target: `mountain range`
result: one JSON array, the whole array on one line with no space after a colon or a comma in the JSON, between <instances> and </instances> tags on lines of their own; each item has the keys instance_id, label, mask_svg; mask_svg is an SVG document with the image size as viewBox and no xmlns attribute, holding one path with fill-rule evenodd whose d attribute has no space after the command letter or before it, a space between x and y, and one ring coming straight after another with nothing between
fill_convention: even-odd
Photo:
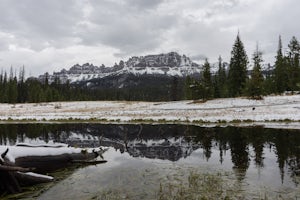
<instances>
[{"instance_id":1,"label":"mountain range","mask_svg":"<svg viewBox=\"0 0 300 200\"><path fill-rule=\"evenodd\" d=\"M139 57L134 56L125 61L121 61L110 68L103 65L98 66L88 63L81 65L77 64L71 67L69 70L63 69L59 72L55 72L52 74L46 73L37 77L42 83L47 79L50 84L56 79L60 79L60 83L69 83L82 88L97 89L122 89L126 88L143 90L147 88L154 91L162 87L169 88L175 85L182 84L184 79L188 76L196 78L199 78L203 69L203 65L193 62L190 58L185 55L181 55L175 52L171 52L164 54L148 55ZM217 63L211 63L211 72L212 74L216 73L219 67ZM263 72L266 73L273 69L271 65L263 65ZM223 64L226 70L228 70L229 63L224 62ZM177 80L174 84L174 78L176 78Z\"/></svg>"},{"instance_id":2,"label":"mountain range","mask_svg":"<svg viewBox=\"0 0 300 200\"><path fill-rule=\"evenodd\" d=\"M107 77L118 76L128 74L126 75L142 76L140 75L161 76L170 76L185 77L188 75L192 76L199 75L202 70L202 65L197 64L192 62L190 58L184 55L180 55L175 52L169 52L171 53L163 54L142 56L138 57L136 56L129 58L125 63L123 60L111 67L105 67L103 64L99 67L89 63L86 63L82 65L77 64L71 67L69 70L63 69L59 72L55 72L51 75L47 73L39 76L39 80L44 80L47 76L49 83L53 82L55 78L59 78L62 83L69 81L71 83L87 82L97 79L103 79Z\"/></svg>"}]
</instances>

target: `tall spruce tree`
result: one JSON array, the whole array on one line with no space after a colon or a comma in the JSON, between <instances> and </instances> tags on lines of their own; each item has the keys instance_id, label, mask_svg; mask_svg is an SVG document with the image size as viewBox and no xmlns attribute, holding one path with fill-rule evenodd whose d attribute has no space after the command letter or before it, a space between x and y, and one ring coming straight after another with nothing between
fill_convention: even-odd
<instances>
[{"instance_id":1,"label":"tall spruce tree","mask_svg":"<svg viewBox=\"0 0 300 200\"><path fill-rule=\"evenodd\" d=\"M264 79L261 70L261 62L263 62L262 56L262 52L258 50L258 45L256 46L256 50L253 54L253 65L254 63L253 69L251 73L251 77L247 85L247 95L252 97L253 98L260 98L263 92L263 83Z\"/></svg>"},{"instance_id":2,"label":"tall spruce tree","mask_svg":"<svg viewBox=\"0 0 300 200\"><path fill-rule=\"evenodd\" d=\"M8 103L16 103L17 101L18 94L17 93L17 79L15 74L14 76L13 67L11 67L10 70L8 85L7 92Z\"/></svg>"},{"instance_id":3,"label":"tall spruce tree","mask_svg":"<svg viewBox=\"0 0 300 200\"><path fill-rule=\"evenodd\" d=\"M192 92L192 88L191 90L192 84L192 80L190 76L187 76L185 79L185 92L184 90L185 95L185 99L193 99Z\"/></svg>"},{"instance_id":4,"label":"tall spruce tree","mask_svg":"<svg viewBox=\"0 0 300 200\"><path fill-rule=\"evenodd\" d=\"M288 89L293 91L295 90L299 90L300 86L300 69L299 62L300 46L298 41L296 37L293 36L288 46L289 49L287 61L288 61Z\"/></svg>"},{"instance_id":5,"label":"tall spruce tree","mask_svg":"<svg viewBox=\"0 0 300 200\"><path fill-rule=\"evenodd\" d=\"M218 77L217 75L218 80L217 83L218 81L218 85L220 92L220 97L226 97L227 95L227 91L226 78L227 80L226 74L225 63L223 63L222 58L220 55L218 61L220 62L218 63L219 67L217 73Z\"/></svg>"},{"instance_id":6,"label":"tall spruce tree","mask_svg":"<svg viewBox=\"0 0 300 200\"><path fill-rule=\"evenodd\" d=\"M178 77L174 76L172 79L171 87L170 94L171 92L170 100L173 101L177 101L179 99L178 94L178 83L179 85L178 81L179 83Z\"/></svg>"},{"instance_id":7,"label":"tall spruce tree","mask_svg":"<svg viewBox=\"0 0 300 200\"><path fill-rule=\"evenodd\" d=\"M222 60L221 56L219 56L218 61L218 70L214 76L213 78L214 88L214 98L220 98L221 96L221 86L219 82L220 73L222 66Z\"/></svg>"},{"instance_id":8,"label":"tall spruce tree","mask_svg":"<svg viewBox=\"0 0 300 200\"><path fill-rule=\"evenodd\" d=\"M25 76L25 67L23 66L24 67L20 68L19 76L18 85L18 102L20 103L24 103L26 100L26 91Z\"/></svg>"},{"instance_id":9,"label":"tall spruce tree","mask_svg":"<svg viewBox=\"0 0 300 200\"><path fill-rule=\"evenodd\" d=\"M203 99L208 99L212 97L212 92L213 90L212 85L212 81L210 69L210 65L208 61L208 59L206 59L203 68L204 68L203 71L201 83L202 86L199 86L203 88L202 93L202 95L201 95Z\"/></svg>"},{"instance_id":10,"label":"tall spruce tree","mask_svg":"<svg viewBox=\"0 0 300 200\"><path fill-rule=\"evenodd\" d=\"M243 90L244 90L247 77L247 72L248 58L245 51L244 46L240 38L239 34L238 34L232 49L230 63L229 67L228 82L229 95L233 97L235 97L241 95Z\"/></svg>"},{"instance_id":11,"label":"tall spruce tree","mask_svg":"<svg viewBox=\"0 0 300 200\"><path fill-rule=\"evenodd\" d=\"M7 73L5 70L3 78L3 82L2 87L3 87L2 91L3 93L1 95L2 102L7 103L8 103L8 82L7 77Z\"/></svg>"},{"instance_id":12,"label":"tall spruce tree","mask_svg":"<svg viewBox=\"0 0 300 200\"><path fill-rule=\"evenodd\" d=\"M285 59L282 52L282 43L281 36L279 36L278 48L276 57L274 73L274 89L276 93L281 93L285 91L287 89L288 85L288 71L286 65Z\"/></svg>"},{"instance_id":13,"label":"tall spruce tree","mask_svg":"<svg viewBox=\"0 0 300 200\"><path fill-rule=\"evenodd\" d=\"M2 69L0 76L0 95L1 93L0 98L0 103L4 102L3 101L3 93L4 95L3 91L4 93L3 86L3 71Z\"/></svg>"}]
</instances>

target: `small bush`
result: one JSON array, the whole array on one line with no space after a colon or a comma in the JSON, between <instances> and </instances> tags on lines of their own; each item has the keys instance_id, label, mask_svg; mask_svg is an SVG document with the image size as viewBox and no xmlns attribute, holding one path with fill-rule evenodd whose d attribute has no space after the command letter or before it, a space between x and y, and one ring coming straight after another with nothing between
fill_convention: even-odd
<instances>
[{"instance_id":1,"label":"small bush","mask_svg":"<svg viewBox=\"0 0 300 200\"><path fill-rule=\"evenodd\" d=\"M232 123L241 123L242 121L238 119L235 119L230 122Z\"/></svg>"},{"instance_id":2,"label":"small bush","mask_svg":"<svg viewBox=\"0 0 300 200\"><path fill-rule=\"evenodd\" d=\"M62 108L61 104L55 104L54 107L56 109L61 109Z\"/></svg>"}]
</instances>

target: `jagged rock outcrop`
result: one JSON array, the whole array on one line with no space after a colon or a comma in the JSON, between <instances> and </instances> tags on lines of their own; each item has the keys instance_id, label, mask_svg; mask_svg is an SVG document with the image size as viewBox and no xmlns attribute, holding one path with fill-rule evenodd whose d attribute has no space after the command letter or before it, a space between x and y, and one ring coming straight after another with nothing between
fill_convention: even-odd
<instances>
[{"instance_id":1,"label":"jagged rock outcrop","mask_svg":"<svg viewBox=\"0 0 300 200\"><path fill-rule=\"evenodd\" d=\"M138 76L141 75L154 75L173 76L184 77L188 75L192 75L201 74L202 66L192 62L190 58L184 55L180 55L175 52L171 52L166 54L151 55L136 57L136 56L129 58L127 62L121 61L112 67L105 67L103 64L99 67L89 63L86 63L82 65L77 64L73 66L68 70L64 69L59 72L55 72L51 75L47 73L39 76L39 80L44 81L48 79L49 84L50 83L58 79L61 83L66 83L68 80L70 83L74 83L83 81L87 81L95 79L101 79L109 76L130 75Z\"/></svg>"},{"instance_id":2,"label":"jagged rock outcrop","mask_svg":"<svg viewBox=\"0 0 300 200\"><path fill-rule=\"evenodd\" d=\"M60 83L64 83L68 82L82 85L82 81L86 86L94 85L95 80L105 79L99 82L107 82L107 80L112 80L115 76L118 80L118 84L108 84L121 89L124 84L119 82L123 80L127 81L127 77L139 76L164 77L183 77L189 76L198 77L203 70L203 66L193 62L190 58L185 55L180 55L175 52L170 52L165 54L148 55L144 56L134 56L130 58L125 62L121 60L119 63L111 67L106 67L105 65L97 66L90 63L86 63L82 65L76 64L69 69L70 70L63 69L59 72L54 72L53 74L45 73L37 78L43 83L47 78L49 83L59 80ZM269 64L263 64L262 70L264 75L268 75L275 68ZM213 74L217 72L219 67L219 63L211 63L211 73ZM225 69L228 69L229 65L228 63L224 62ZM247 73L251 74L251 68Z\"/></svg>"}]
</instances>

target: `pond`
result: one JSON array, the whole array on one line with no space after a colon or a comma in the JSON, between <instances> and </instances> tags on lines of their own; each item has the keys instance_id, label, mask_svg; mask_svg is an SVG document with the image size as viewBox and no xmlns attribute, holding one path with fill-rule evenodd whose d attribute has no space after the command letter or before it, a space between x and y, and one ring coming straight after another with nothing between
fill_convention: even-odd
<instances>
[{"instance_id":1,"label":"pond","mask_svg":"<svg viewBox=\"0 0 300 200\"><path fill-rule=\"evenodd\" d=\"M86 124L0 124L0 145L14 145L19 142L35 143L56 142L64 143L77 147L96 147L103 146L109 148L103 155L108 162L104 164L73 169L65 178L57 182L37 197L37 199L149 199L268 199L300 199L300 130L276 129L268 129L261 127L204 127L188 125L174 125L162 124L158 125L142 124Z\"/></svg>"}]
</instances>

